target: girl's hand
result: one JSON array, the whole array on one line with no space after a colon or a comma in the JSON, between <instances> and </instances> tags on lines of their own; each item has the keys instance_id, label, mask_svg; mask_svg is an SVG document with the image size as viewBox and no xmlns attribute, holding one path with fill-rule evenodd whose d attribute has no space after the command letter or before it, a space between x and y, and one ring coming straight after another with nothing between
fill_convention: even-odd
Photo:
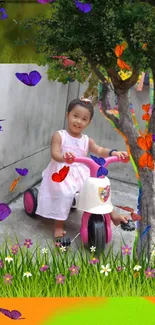
<instances>
[{"instance_id":1,"label":"girl's hand","mask_svg":"<svg viewBox=\"0 0 155 325\"><path fill-rule=\"evenodd\" d=\"M72 164L74 161L75 155L74 154L70 152L66 152L65 154L64 152L63 158L64 156L64 161L69 164Z\"/></svg>"},{"instance_id":2,"label":"girl's hand","mask_svg":"<svg viewBox=\"0 0 155 325\"><path fill-rule=\"evenodd\" d=\"M128 153L125 151L113 151L112 154L112 156L117 156L119 158L124 159L129 158Z\"/></svg>"}]
</instances>

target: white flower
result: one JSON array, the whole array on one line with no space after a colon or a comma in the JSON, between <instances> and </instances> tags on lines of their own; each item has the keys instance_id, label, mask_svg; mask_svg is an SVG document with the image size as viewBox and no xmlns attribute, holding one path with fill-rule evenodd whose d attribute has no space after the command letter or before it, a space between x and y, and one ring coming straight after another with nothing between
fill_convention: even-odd
<instances>
[{"instance_id":1,"label":"white flower","mask_svg":"<svg viewBox=\"0 0 155 325\"><path fill-rule=\"evenodd\" d=\"M105 265L107 266L101 265L102 271L101 269L100 273L105 273L105 276L108 276L108 272L111 272L111 269L109 267L111 266L109 264Z\"/></svg>"},{"instance_id":2,"label":"white flower","mask_svg":"<svg viewBox=\"0 0 155 325\"><path fill-rule=\"evenodd\" d=\"M42 251L43 254L47 254L48 249L47 248L43 248Z\"/></svg>"},{"instance_id":3,"label":"white flower","mask_svg":"<svg viewBox=\"0 0 155 325\"><path fill-rule=\"evenodd\" d=\"M139 265L135 265L133 269L135 271L139 271L142 267Z\"/></svg>"},{"instance_id":4,"label":"white flower","mask_svg":"<svg viewBox=\"0 0 155 325\"><path fill-rule=\"evenodd\" d=\"M155 249L153 249L151 253L151 258L155 257Z\"/></svg>"},{"instance_id":5,"label":"white flower","mask_svg":"<svg viewBox=\"0 0 155 325\"><path fill-rule=\"evenodd\" d=\"M7 261L9 263L13 261L13 258L9 256L8 255L5 259L5 261Z\"/></svg>"},{"instance_id":6,"label":"white flower","mask_svg":"<svg viewBox=\"0 0 155 325\"><path fill-rule=\"evenodd\" d=\"M25 272L24 274L24 278L26 275L27 278L32 276L33 275L29 272Z\"/></svg>"},{"instance_id":7,"label":"white flower","mask_svg":"<svg viewBox=\"0 0 155 325\"><path fill-rule=\"evenodd\" d=\"M61 246L60 248L61 252L65 252L66 251L66 247L65 246Z\"/></svg>"},{"instance_id":8,"label":"white flower","mask_svg":"<svg viewBox=\"0 0 155 325\"><path fill-rule=\"evenodd\" d=\"M95 252L96 251L96 247L92 246L93 247L90 247L91 252Z\"/></svg>"}]
</instances>

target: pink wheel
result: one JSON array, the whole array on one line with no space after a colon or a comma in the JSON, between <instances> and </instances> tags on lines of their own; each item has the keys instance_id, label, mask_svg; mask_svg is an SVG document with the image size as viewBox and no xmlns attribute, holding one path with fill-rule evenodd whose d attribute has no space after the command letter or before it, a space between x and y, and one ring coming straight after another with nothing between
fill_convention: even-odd
<instances>
[{"instance_id":1,"label":"pink wheel","mask_svg":"<svg viewBox=\"0 0 155 325\"><path fill-rule=\"evenodd\" d=\"M30 189L29 189L25 191L23 200L24 202L24 208L26 213L30 216L34 216L37 208L37 200L38 190L36 188L32 188Z\"/></svg>"}]
</instances>

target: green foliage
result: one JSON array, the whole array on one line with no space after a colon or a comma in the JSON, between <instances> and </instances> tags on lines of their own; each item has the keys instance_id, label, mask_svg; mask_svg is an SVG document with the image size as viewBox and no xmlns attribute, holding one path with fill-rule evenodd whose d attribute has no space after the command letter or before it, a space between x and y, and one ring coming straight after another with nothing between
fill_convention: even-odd
<instances>
[{"instance_id":1,"label":"green foliage","mask_svg":"<svg viewBox=\"0 0 155 325\"><path fill-rule=\"evenodd\" d=\"M8 18L2 21L0 19L0 63L37 63L38 57L34 50L33 46L29 42L30 37L29 36L29 32L21 28L22 22L26 19L31 19L35 15L43 14L45 18L48 17L50 12L50 5L44 6L38 3L29 3L22 1L22 3L6 3L0 6L5 8L8 15ZM32 30L30 35L34 36L36 32ZM23 45L21 42L19 43L19 39L23 39ZM18 44L18 42L21 46L14 46Z\"/></svg>"}]
</instances>

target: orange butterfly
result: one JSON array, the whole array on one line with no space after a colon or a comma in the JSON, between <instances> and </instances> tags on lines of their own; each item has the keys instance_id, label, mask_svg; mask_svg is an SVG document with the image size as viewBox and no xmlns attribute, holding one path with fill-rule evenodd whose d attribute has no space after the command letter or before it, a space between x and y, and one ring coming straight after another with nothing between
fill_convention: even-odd
<instances>
[{"instance_id":1,"label":"orange butterfly","mask_svg":"<svg viewBox=\"0 0 155 325\"><path fill-rule=\"evenodd\" d=\"M148 43L144 43L142 46L142 49L146 48L147 44Z\"/></svg>"},{"instance_id":2,"label":"orange butterfly","mask_svg":"<svg viewBox=\"0 0 155 325\"><path fill-rule=\"evenodd\" d=\"M139 159L138 161L139 167L144 168L144 167L148 167L149 169L154 170L154 161L152 156L151 153L147 152L151 149L152 145L152 133L150 133L144 137L141 137L141 136L137 138L137 143L141 149L146 151Z\"/></svg>"},{"instance_id":3,"label":"orange butterfly","mask_svg":"<svg viewBox=\"0 0 155 325\"><path fill-rule=\"evenodd\" d=\"M122 70L126 69L127 70L131 70L131 67L124 61L119 58L122 56L122 55L126 47L127 43L123 42L125 43L122 43L122 45L117 44L114 50L115 54L117 58L117 64Z\"/></svg>"},{"instance_id":4,"label":"orange butterfly","mask_svg":"<svg viewBox=\"0 0 155 325\"><path fill-rule=\"evenodd\" d=\"M19 182L20 178L20 177L16 179L15 179L12 184L10 188L10 191L13 191L18 182Z\"/></svg>"},{"instance_id":5,"label":"orange butterfly","mask_svg":"<svg viewBox=\"0 0 155 325\"><path fill-rule=\"evenodd\" d=\"M131 215L132 219L134 222L142 219L143 218L139 215L135 213L134 214L134 209L126 206L117 206L117 205L115 206L126 211L131 212Z\"/></svg>"},{"instance_id":6,"label":"orange butterfly","mask_svg":"<svg viewBox=\"0 0 155 325\"><path fill-rule=\"evenodd\" d=\"M150 120L150 116L148 112L149 112L150 108L150 104L145 104L147 105L142 105L142 108L146 113L142 115L142 119L148 121Z\"/></svg>"}]
</instances>

